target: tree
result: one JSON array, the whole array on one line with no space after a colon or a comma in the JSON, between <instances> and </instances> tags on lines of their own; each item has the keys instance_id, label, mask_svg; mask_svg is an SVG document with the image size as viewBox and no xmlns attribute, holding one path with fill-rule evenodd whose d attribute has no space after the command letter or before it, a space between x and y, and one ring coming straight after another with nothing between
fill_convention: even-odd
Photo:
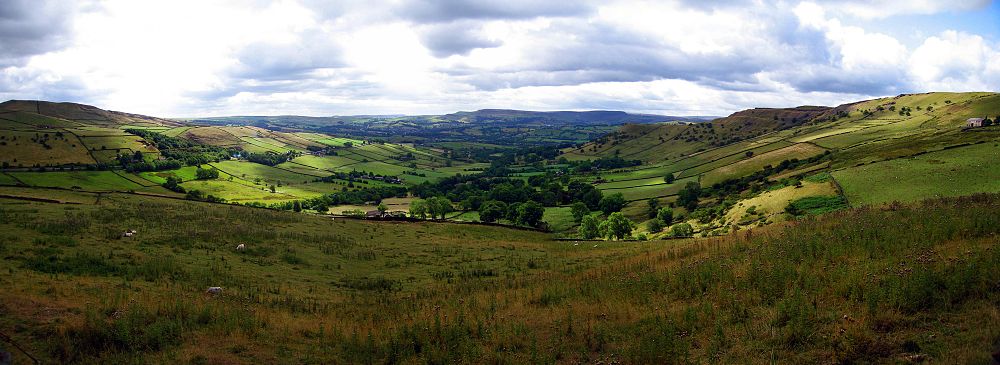
<instances>
[{"instance_id":1,"label":"tree","mask_svg":"<svg viewBox=\"0 0 1000 365\"><path fill-rule=\"evenodd\" d=\"M587 215L582 218L580 227L578 229L580 236L585 239L592 239L600 236L600 232L599 227L600 222L597 215Z\"/></svg>"},{"instance_id":2,"label":"tree","mask_svg":"<svg viewBox=\"0 0 1000 365\"><path fill-rule=\"evenodd\" d=\"M269 186L269 188L271 193L275 193L276 191L276 186L272 184L272 185Z\"/></svg>"},{"instance_id":3,"label":"tree","mask_svg":"<svg viewBox=\"0 0 1000 365\"><path fill-rule=\"evenodd\" d=\"M694 210L698 206L698 202L701 192L700 184L696 182L688 182L682 190L678 194L677 203L681 206L685 207L689 212Z\"/></svg>"},{"instance_id":4,"label":"tree","mask_svg":"<svg viewBox=\"0 0 1000 365\"><path fill-rule=\"evenodd\" d=\"M661 232L664 226L664 222L658 218L653 218L647 223L647 227L650 232L656 233Z\"/></svg>"},{"instance_id":5,"label":"tree","mask_svg":"<svg viewBox=\"0 0 1000 365\"><path fill-rule=\"evenodd\" d=\"M675 180L674 174L672 173L670 173L664 176L664 182L668 184L672 184Z\"/></svg>"},{"instance_id":6,"label":"tree","mask_svg":"<svg viewBox=\"0 0 1000 365\"><path fill-rule=\"evenodd\" d=\"M215 168L205 169L198 167L196 171L196 179L201 180L214 179L219 177L219 171Z\"/></svg>"},{"instance_id":7,"label":"tree","mask_svg":"<svg viewBox=\"0 0 1000 365\"><path fill-rule=\"evenodd\" d=\"M585 203L578 201L573 204L571 208L572 214L574 218L574 222L581 222L582 219L589 214L590 214L590 210Z\"/></svg>"},{"instance_id":8,"label":"tree","mask_svg":"<svg viewBox=\"0 0 1000 365\"><path fill-rule=\"evenodd\" d=\"M609 196L606 196L601 199L599 205L600 209L606 214L610 214L615 212L619 212L625 206L626 202L624 196L620 193L616 193Z\"/></svg>"},{"instance_id":9,"label":"tree","mask_svg":"<svg viewBox=\"0 0 1000 365\"><path fill-rule=\"evenodd\" d=\"M600 224L599 229L604 236L610 239L623 239L629 237L635 226L635 224L620 212L614 212L603 222Z\"/></svg>"},{"instance_id":10,"label":"tree","mask_svg":"<svg viewBox=\"0 0 1000 365\"><path fill-rule=\"evenodd\" d=\"M424 200L415 200L410 203L409 212L410 218L415 218L426 219L428 211L428 203Z\"/></svg>"},{"instance_id":11,"label":"tree","mask_svg":"<svg viewBox=\"0 0 1000 365\"><path fill-rule=\"evenodd\" d=\"M690 224L686 223L680 223L675 225L671 229L671 235L675 237L688 237L693 235L693 229Z\"/></svg>"},{"instance_id":12,"label":"tree","mask_svg":"<svg viewBox=\"0 0 1000 365\"><path fill-rule=\"evenodd\" d=\"M652 198L647 201L648 207L647 213L649 218L655 218L658 213L659 207L660 207L659 202L656 198Z\"/></svg>"},{"instance_id":13,"label":"tree","mask_svg":"<svg viewBox=\"0 0 1000 365\"><path fill-rule=\"evenodd\" d=\"M182 180L174 175L168 175L165 182L161 185L169 190L180 193L186 193L185 189L181 186Z\"/></svg>"},{"instance_id":14,"label":"tree","mask_svg":"<svg viewBox=\"0 0 1000 365\"><path fill-rule=\"evenodd\" d=\"M302 210L302 206L300 201L296 200L293 204L293 210L296 212L301 212Z\"/></svg>"},{"instance_id":15,"label":"tree","mask_svg":"<svg viewBox=\"0 0 1000 365\"><path fill-rule=\"evenodd\" d=\"M673 220L673 213L670 208L664 207L658 211L656 216L664 225L668 225L672 224Z\"/></svg>"},{"instance_id":16,"label":"tree","mask_svg":"<svg viewBox=\"0 0 1000 365\"><path fill-rule=\"evenodd\" d=\"M388 208L385 204L380 202L377 207L376 209L378 210L381 216L384 216L386 213L388 209Z\"/></svg>"},{"instance_id":17,"label":"tree","mask_svg":"<svg viewBox=\"0 0 1000 365\"><path fill-rule=\"evenodd\" d=\"M522 204L518 207L518 216L517 223L533 227L538 226L544 214L544 207L540 204L534 201L529 201Z\"/></svg>"},{"instance_id":18,"label":"tree","mask_svg":"<svg viewBox=\"0 0 1000 365\"><path fill-rule=\"evenodd\" d=\"M507 205L507 210L505 213L504 218L509 221L516 223L518 216L518 208L523 203L515 202Z\"/></svg>"},{"instance_id":19,"label":"tree","mask_svg":"<svg viewBox=\"0 0 1000 365\"><path fill-rule=\"evenodd\" d=\"M432 218L444 219L447 213L452 212L454 209L452 205L450 200L441 196L436 196L426 200L427 204L427 208Z\"/></svg>"},{"instance_id":20,"label":"tree","mask_svg":"<svg viewBox=\"0 0 1000 365\"><path fill-rule=\"evenodd\" d=\"M995 121L988 119L990 118L986 118L985 120L984 118L982 125L985 126L991 126L994 122Z\"/></svg>"},{"instance_id":21,"label":"tree","mask_svg":"<svg viewBox=\"0 0 1000 365\"><path fill-rule=\"evenodd\" d=\"M502 202L493 200L483 203L480 207L480 221L485 222L495 222L505 217L507 208L506 204Z\"/></svg>"}]
</instances>

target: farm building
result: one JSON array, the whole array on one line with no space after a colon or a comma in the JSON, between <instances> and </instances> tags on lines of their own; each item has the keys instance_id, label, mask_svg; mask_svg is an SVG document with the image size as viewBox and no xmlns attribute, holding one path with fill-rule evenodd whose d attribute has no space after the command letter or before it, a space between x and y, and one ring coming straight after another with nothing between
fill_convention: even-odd
<instances>
[{"instance_id":1,"label":"farm building","mask_svg":"<svg viewBox=\"0 0 1000 365\"><path fill-rule=\"evenodd\" d=\"M983 124L984 118L968 118L966 126L969 127L981 127Z\"/></svg>"},{"instance_id":2,"label":"farm building","mask_svg":"<svg viewBox=\"0 0 1000 365\"><path fill-rule=\"evenodd\" d=\"M366 212L366 218L382 218L383 216L382 212L381 212L378 210L371 210Z\"/></svg>"}]
</instances>

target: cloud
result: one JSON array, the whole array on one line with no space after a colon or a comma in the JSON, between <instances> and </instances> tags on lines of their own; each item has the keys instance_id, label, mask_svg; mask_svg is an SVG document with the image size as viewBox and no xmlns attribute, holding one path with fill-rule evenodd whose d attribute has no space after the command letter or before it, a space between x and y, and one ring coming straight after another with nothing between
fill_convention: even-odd
<instances>
[{"instance_id":1,"label":"cloud","mask_svg":"<svg viewBox=\"0 0 1000 365\"><path fill-rule=\"evenodd\" d=\"M411 0L398 8L396 13L401 17L411 19L418 22L448 22L465 19L524 19L538 17L556 17L577 16L585 14L590 11L591 7L587 1L572 1L568 2L556 1L511 0L497 1L457 0Z\"/></svg>"},{"instance_id":2,"label":"cloud","mask_svg":"<svg viewBox=\"0 0 1000 365\"><path fill-rule=\"evenodd\" d=\"M33 0L8 0L0 4L0 67L19 65L31 56L66 47L71 38L71 33L75 13L89 9L91 5L87 2L68 2Z\"/></svg>"},{"instance_id":3,"label":"cloud","mask_svg":"<svg viewBox=\"0 0 1000 365\"><path fill-rule=\"evenodd\" d=\"M992 0L950 0L946 1L936 0L852 0L845 1L831 0L823 0L821 3L840 13L864 19L882 19L894 16L918 14L923 15L945 12L952 12L976 10L981 9L989 5Z\"/></svg>"},{"instance_id":4,"label":"cloud","mask_svg":"<svg viewBox=\"0 0 1000 365\"><path fill-rule=\"evenodd\" d=\"M909 67L914 81L920 87L940 91L997 90L1000 84L1000 44L990 44L980 36L953 31L946 31L939 35L927 38L913 53L909 60Z\"/></svg>"},{"instance_id":5,"label":"cloud","mask_svg":"<svg viewBox=\"0 0 1000 365\"><path fill-rule=\"evenodd\" d=\"M421 42L437 57L447 57L453 55L466 55L474 49L498 47L504 43L497 39L492 39L485 35L477 22L465 21L455 21L450 23L427 25L421 31Z\"/></svg>"},{"instance_id":6,"label":"cloud","mask_svg":"<svg viewBox=\"0 0 1000 365\"><path fill-rule=\"evenodd\" d=\"M90 103L109 108L165 116L187 116L258 113L317 114L439 113L490 107L533 109L619 109L670 114L725 114L745 107L835 103L905 92L943 90L1000 89L1000 62L996 62L998 45L989 35L950 31L924 37L919 24L908 25L882 19L914 14L933 14L933 19L983 21L966 13L984 7L985 1L817 0L632 1L626 0L568 2L420 0L346 0L333 3L316 0L282 0L156 1L104 0L100 5L12 0L0 4L0 98L55 98ZM903 42L899 34L914 35Z\"/></svg>"}]
</instances>

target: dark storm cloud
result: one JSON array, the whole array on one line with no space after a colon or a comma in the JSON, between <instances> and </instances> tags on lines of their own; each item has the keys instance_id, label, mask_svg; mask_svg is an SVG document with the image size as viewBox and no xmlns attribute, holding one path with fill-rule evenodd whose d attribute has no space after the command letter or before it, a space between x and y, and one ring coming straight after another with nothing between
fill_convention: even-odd
<instances>
[{"instance_id":1,"label":"dark storm cloud","mask_svg":"<svg viewBox=\"0 0 1000 365\"><path fill-rule=\"evenodd\" d=\"M545 1L523 0L487 1L477 0L412 0L399 8L397 13L400 17L411 19L417 22L447 22L464 19L525 19L539 17L556 17L579 16L589 13L592 9L591 5L585 1Z\"/></svg>"},{"instance_id":2,"label":"dark storm cloud","mask_svg":"<svg viewBox=\"0 0 1000 365\"><path fill-rule=\"evenodd\" d=\"M485 37L482 33L478 23L467 21L457 21L452 23L429 25L420 31L422 44L430 50L434 56L443 58L453 55L465 55L476 48L492 48L502 45L501 41Z\"/></svg>"},{"instance_id":3,"label":"dark storm cloud","mask_svg":"<svg viewBox=\"0 0 1000 365\"><path fill-rule=\"evenodd\" d=\"M73 15L81 7L81 3L65 3L53 1L27 0L5 0L0 2L0 67L19 65L28 57L34 55L60 49L66 46L69 40Z\"/></svg>"}]
</instances>

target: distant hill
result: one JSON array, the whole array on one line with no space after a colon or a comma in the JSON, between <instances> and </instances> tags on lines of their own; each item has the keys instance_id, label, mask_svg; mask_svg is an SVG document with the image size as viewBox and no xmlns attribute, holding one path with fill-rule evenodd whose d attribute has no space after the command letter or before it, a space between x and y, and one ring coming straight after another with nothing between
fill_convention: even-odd
<instances>
[{"instance_id":1,"label":"distant hill","mask_svg":"<svg viewBox=\"0 0 1000 365\"><path fill-rule=\"evenodd\" d=\"M627 113L622 111L561 111L545 112L501 109L485 109L471 112L459 112L441 115L401 116L342 116L320 117L294 116L246 116L199 118L188 120L193 123L212 125L250 125L274 129L305 130L360 137L389 138L412 140L431 139L437 141L473 142L506 145L530 145L550 143L582 143L603 135L626 123L644 124L674 121L695 122L708 120L712 117L685 117Z\"/></svg>"}]
</instances>

